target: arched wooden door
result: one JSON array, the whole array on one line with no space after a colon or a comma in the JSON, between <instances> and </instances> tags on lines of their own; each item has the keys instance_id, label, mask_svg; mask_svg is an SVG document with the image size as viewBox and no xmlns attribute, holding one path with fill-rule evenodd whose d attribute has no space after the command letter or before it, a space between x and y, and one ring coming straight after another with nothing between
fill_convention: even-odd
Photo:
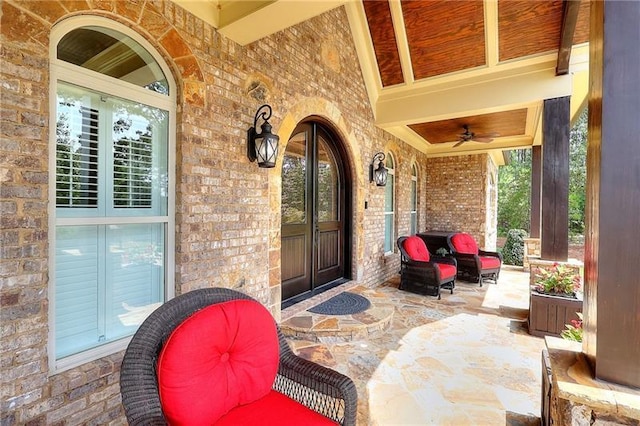
<instances>
[{"instance_id":1,"label":"arched wooden door","mask_svg":"<svg viewBox=\"0 0 640 426\"><path fill-rule=\"evenodd\" d=\"M298 125L288 143L283 162L282 177L282 206L281 253L282 297L283 301L309 292L313 293L322 287L345 277L350 255L347 244L349 225L346 220L349 209L347 203L347 171L343 157L342 145L327 127L315 122L307 122Z\"/></svg>"}]
</instances>

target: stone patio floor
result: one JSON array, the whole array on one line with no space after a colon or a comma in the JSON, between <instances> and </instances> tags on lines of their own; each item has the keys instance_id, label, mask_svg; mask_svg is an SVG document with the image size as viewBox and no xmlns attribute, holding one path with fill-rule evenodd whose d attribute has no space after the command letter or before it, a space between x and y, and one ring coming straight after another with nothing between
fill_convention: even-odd
<instances>
[{"instance_id":1,"label":"stone patio floor","mask_svg":"<svg viewBox=\"0 0 640 426\"><path fill-rule=\"evenodd\" d=\"M517 267L503 267L498 284L485 283L482 288L476 284L458 280L453 295L443 291L441 300L398 290L399 276L373 289L349 284L283 310L281 325L309 323L312 328L322 324L341 322L369 330L366 334L354 333L354 339L346 342L344 338L321 335L316 340L296 338L289 340L293 350L301 356L339 371L353 379L358 389L358 425L540 425L541 353L545 346L543 339L527 334L526 318L528 313L529 275ZM378 312L394 312L382 331L373 326L381 320L367 313L337 318L319 317L304 310L345 289L366 296Z\"/></svg>"}]
</instances>

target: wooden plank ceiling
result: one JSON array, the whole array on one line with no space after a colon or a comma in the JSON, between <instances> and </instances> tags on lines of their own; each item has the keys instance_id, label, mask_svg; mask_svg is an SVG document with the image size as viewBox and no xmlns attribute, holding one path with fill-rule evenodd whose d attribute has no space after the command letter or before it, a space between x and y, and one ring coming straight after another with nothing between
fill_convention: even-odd
<instances>
[{"instance_id":1,"label":"wooden plank ceiling","mask_svg":"<svg viewBox=\"0 0 640 426\"><path fill-rule=\"evenodd\" d=\"M493 2L486 0L392 0L364 0L362 4L378 69L381 97L408 86L426 87L441 78L452 80L469 72L481 73L483 69L537 57L558 51L561 38L563 15L563 0L498 0ZM532 144L535 128L528 120L539 120L540 111L530 111L538 106L512 105L501 111L452 117L444 120L427 117L422 121L402 123L416 135L423 139L428 153L430 145L451 143L451 149L458 140L464 125L470 126L475 133L498 133L496 140L514 137L521 141L526 137ZM573 45L588 42L589 20L589 1L582 0L573 39ZM492 2L497 10L494 22L487 22L488 10ZM487 53L494 42L497 46L493 64ZM410 62L410 73L402 63L402 50ZM402 19L398 19L398 13L394 16L393 7L399 7ZM491 39L491 34L496 34L496 39Z\"/></svg>"}]
</instances>

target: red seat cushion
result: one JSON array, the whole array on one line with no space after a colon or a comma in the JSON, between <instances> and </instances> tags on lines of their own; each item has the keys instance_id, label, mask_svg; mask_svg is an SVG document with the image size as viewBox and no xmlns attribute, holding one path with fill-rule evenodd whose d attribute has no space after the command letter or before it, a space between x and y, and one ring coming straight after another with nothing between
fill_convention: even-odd
<instances>
[{"instance_id":1,"label":"red seat cushion","mask_svg":"<svg viewBox=\"0 0 640 426\"><path fill-rule=\"evenodd\" d=\"M217 421L216 426L240 426L245 425L249 426L258 425L265 426L278 425L333 426L337 424L328 418L323 416L290 398L276 391L272 391L268 395L250 404L236 407Z\"/></svg>"},{"instance_id":2,"label":"red seat cushion","mask_svg":"<svg viewBox=\"0 0 640 426\"><path fill-rule=\"evenodd\" d=\"M474 238L469 234L465 233L457 233L451 237L451 242L456 252L464 254L478 254L478 247L476 243Z\"/></svg>"},{"instance_id":3,"label":"red seat cushion","mask_svg":"<svg viewBox=\"0 0 640 426\"><path fill-rule=\"evenodd\" d=\"M255 300L235 300L209 306L195 313L179 325L171 334L161 352L157 365L160 400L164 414L170 424L183 425L211 425L236 406L250 403L266 396L270 391L276 376L279 360L279 347L275 322L269 311Z\"/></svg>"},{"instance_id":4,"label":"red seat cushion","mask_svg":"<svg viewBox=\"0 0 640 426\"><path fill-rule=\"evenodd\" d=\"M490 269L499 268L501 267L501 263L499 258L490 256L482 256L480 257L481 267L483 269Z\"/></svg>"},{"instance_id":5,"label":"red seat cushion","mask_svg":"<svg viewBox=\"0 0 640 426\"><path fill-rule=\"evenodd\" d=\"M406 238L403 243L404 248L411 260L428 262L430 259L430 255L425 243L420 237L415 236L411 236Z\"/></svg>"},{"instance_id":6,"label":"red seat cushion","mask_svg":"<svg viewBox=\"0 0 640 426\"><path fill-rule=\"evenodd\" d=\"M441 279L445 279L450 278L456 275L457 270L455 266L450 264L446 264L436 263L437 267L439 268L440 272Z\"/></svg>"}]
</instances>

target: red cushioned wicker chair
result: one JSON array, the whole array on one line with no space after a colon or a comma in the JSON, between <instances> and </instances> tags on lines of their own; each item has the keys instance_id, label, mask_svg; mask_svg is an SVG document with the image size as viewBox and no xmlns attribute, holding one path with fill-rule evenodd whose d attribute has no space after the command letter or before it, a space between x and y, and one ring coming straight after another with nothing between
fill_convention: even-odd
<instances>
[{"instance_id":1,"label":"red cushioned wicker chair","mask_svg":"<svg viewBox=\"0 0 640 426\"><path fill-rule=\"evenodd\" d=\"M399 289L421 294L436 296L441 299L440 289L443 288L449 289L452 294L455 286L455 281L457 270L455 258L435 256L430 254L424 241L416 235L407 237L400 237L397 242L401 255L401 277Z\"/></svg>"},{"instance_id":2,"label":"red cushioned wicker chair","mask_svg":"<svg viewBox=\"0 0 640 426\"><path fill-rule=\"evenodd\" d=\"M177 297L162 305L145 320L133 337L123 358L120 381L122 400L128 422L132 425L163 425L168 424L219 425L259 424L264 425L356 425L357 393L353 380L337 372L299 357L292 352L279 328L266 308L251 297L230 289L210 288L192 291Z\"/></svg>"},{"instance_id":3,"label":"red cushioned wicker chair","mask_svg":"<svg viewBox=\"0 0 640 426\"><path fill-rule=\"evenodd\" d=\"M458 278L468 280L473 282L477 282L482 286L484 280L489 279L496 283L498 279L502 262L502 256L500 253L489 251L479 249L475 240L470 234L464 233L457 233L449 236L449 243L453 256L457 259L458 269Z\"/></svg>"}]
</instances>

